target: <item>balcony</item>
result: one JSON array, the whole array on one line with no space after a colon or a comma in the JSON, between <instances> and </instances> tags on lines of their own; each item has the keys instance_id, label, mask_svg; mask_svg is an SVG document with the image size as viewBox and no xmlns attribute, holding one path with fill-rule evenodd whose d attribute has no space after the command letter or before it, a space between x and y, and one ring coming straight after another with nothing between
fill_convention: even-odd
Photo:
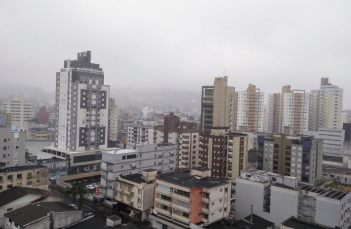
<instances>
[{"instance_id":1,"label":"balcony","mask_svg":"<svg viewBox=\"0 0 351 229\"><path fill-rule=\"evenodd\" d=\"M173 195L172 194L170 191L167 191L162 189L156 188L156 192L158 193L165 194L169 196Z\"/></svg>"},{"instance_id":2,"label":"balcony","mask_svg":"<svg viewBox=\"0 0 351 229\"><path fill-rule=\"evenodd\" d=\"M207 208L202 208L202 212L208 214L209 213L209 209Z\"/></svg>"},{"instance_id":3,"label":"balcony","mask_svg":"<svg viewBox=\"0 0 351 229\"><path fill-rule=\"evenodd\" d=\"M162 199L157 197L155 198L156 202L161 203L167 206L170 206L171 204L171 202L164 199Z\"/></svg>"},{"instance_id":4,"label":"balcony","mask_svg":"<svg viewBox=\"0 0 351 229\"><path fill-rule=\"evenodd\" d=\"M134 192L130 191L126 191L126 190L119 188L121 187L116 187L116 191L123 193L129 196L133 196L134 194Z\"/></svg>"},{"instance_id":5,"label":"balcony","mask_svg":"<svg viewBox=\"0 0 351 229\"><path fill-rule=\"evenodd\" d=\"M117 196L115 198L116 202L117 201L128 205L133 207L133 202L131 201L124 200Z\"/></svg>"},{"instance_id":6,"label":"balcony","mask_svg":"<svg viewBox=\"0 0 351 229\"><path fill-rule=\"evenodd\" d=\"M190 202L190 197L184 196L185 195L181 195L174 193L173 192L173 197L177 198L184 201Z\"/></svg>"},{"instance_id":7,"label":"balcony","mask_svg":"<svg viewBox=\"0 0 351 229\"><path fill-rule=\"evenodd\" d=\"M159 154L158 157L161 158L163 157L163 154Z\"/></svg>"},{"instance_id":8,"label":"balcony","mask_svg":"<svg viewBox=\"0 0 351 229\"><path fill-rule=\"evenodd\" d=\"M159 212L164 215L168 216L172 215L170 214L172 213L167 210L161 209L157 207L155 207L156 212Z\"/></svg>"},{"instance_id":9,"label":"balcony","mask_svg":"<svg viewBox=\"0 0 351 229\"><path fill-rule=\"evenodd\" d=\"M209 197L203 197L202 200L204 203L209 203L210 201Z\"/></svg>"},{"instance_id":10,"label":"balcony","mask_svg":"<svg viewBox=\"0 0 351 229\"><path fill-rule=\"evenodd\" d=\"M172 214L172 217L178 220L186 223L190 223L190 219L189 218L174 214Z\"/></svg>"}]
</instances>

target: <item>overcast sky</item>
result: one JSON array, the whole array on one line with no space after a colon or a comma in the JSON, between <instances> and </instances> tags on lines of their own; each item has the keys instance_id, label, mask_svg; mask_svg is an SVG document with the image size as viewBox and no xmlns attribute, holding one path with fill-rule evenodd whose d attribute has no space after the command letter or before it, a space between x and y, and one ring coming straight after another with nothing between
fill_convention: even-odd
<instances>
[{"instance_id":1,"label":"overcast sky","mask_svg":"<svg viewBox=\"0 0 351 229\"><path fill-rule=\"evenodd\" d=\"M64 59L75 59L77 52L88 50L92 51L92 61L101 65L105 72L105 82L113 87L150 87L177 88L190 91L200 91L202 85L212 85L214 77L222 76L226 73L229 77L229 85L235 86L237 90L245 90L250 82L255 84L266 93L280 92L283 85L290 84L293 89L319 89L320 77L329 77L332 83L344 88L344 108L350 109L351 81L351 1L203 1L164 1L117 1L96 1L62 1L20 1L0 0L0 78L2 83L19 83L42 87L48 91L54 91L55 84L54 75L63 65Z\"/></svg>"}]
</instances>

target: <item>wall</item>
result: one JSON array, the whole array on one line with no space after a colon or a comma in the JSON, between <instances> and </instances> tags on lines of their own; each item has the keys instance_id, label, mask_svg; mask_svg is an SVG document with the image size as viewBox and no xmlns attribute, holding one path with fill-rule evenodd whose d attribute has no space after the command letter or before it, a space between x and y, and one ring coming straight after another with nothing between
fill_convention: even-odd
<instances>
[{"instance_id":1,"label":"wall","mask_svg":"<svg viewBox=\"0 0 351 229\"><path fill-rule=\"evenodd\" d=\"M195 224L199 222L200 222L203 217L202 212L203 203L202 202L202 196L204 196L199 194L202 193L203 189L202 187L191 187L190 196L190 208L191 210L189 215L190 221L190 223L194 223Z\"/></svg>"},{"instance_id":2,"label":"wall","mask_svg":"<svg viewBox=\"0 0 351 229\"><path fill-rule=\"evenodd\" d=\"M75 223L81 220L82 218L82 211L71 211L69 212L56 212L52 213L53 227L53 229L62 228L66 227Z\"/></svg>"}]
</instances>

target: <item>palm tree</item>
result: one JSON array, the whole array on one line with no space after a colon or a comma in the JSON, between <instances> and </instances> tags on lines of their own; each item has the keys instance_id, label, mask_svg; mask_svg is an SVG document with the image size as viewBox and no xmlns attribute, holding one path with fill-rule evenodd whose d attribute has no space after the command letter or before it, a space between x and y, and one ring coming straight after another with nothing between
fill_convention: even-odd
<instances>
[{"instance_id":1,"label":"palm tree","mask_svg":"<svg viewBox=\"0 0 351 229\"><path fill-rule=\"evenodd\" d=\"M86 183L80 183L79 185L78 183L77 193L79 196L79 210L81 210L83 206L84 198L84 197L88 192L87 188L86 187Z\"/></svg>"},{"instance_id":2,"label":"palm tree","mask_svg":"<svg viewBox=\"0 0 351 229\"><path fill-rule=\"evenodd\" d=\"M76 204L76 199L78 194L78 190L79 184L75 182L73 182L70 188L65 189L63 193L66 196L72 196L73 200L73 203Z\"/></svg>"}]
</instances>

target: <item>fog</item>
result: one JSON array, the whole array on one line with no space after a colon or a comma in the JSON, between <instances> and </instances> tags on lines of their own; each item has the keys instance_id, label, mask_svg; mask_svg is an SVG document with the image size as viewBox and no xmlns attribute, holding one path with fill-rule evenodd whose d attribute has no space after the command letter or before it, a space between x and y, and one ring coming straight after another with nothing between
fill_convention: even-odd
<instances>
[{"instance_id":1,"label":"fog","mask_svg":"<svg viewBox=\"0 0 351 229\"><path fill-rule=\"evenodd\" d=\"M321 77L329 77L331 83L344 88L344 109L350 109L351 86L351 1L178 1L106 1L62 1L10 1L0 0L0 78L2 83L13 85L19 84L39 87L48 92L55 91L55 72L60 71L65 59L75 59L78 52L92 50L92 62L101 64L105 72L105 83L114 88L148 88L157 95L158 88L196 92L200 94L201 86L212 84L215 76L229 75L229 85L235 86L237 90L245 90L249 83L255 84L264 92L269 93L280 92L283 85L290 84L293 89L303 89L308 91L319 87Z\"/></svg>"}]
</instances>

